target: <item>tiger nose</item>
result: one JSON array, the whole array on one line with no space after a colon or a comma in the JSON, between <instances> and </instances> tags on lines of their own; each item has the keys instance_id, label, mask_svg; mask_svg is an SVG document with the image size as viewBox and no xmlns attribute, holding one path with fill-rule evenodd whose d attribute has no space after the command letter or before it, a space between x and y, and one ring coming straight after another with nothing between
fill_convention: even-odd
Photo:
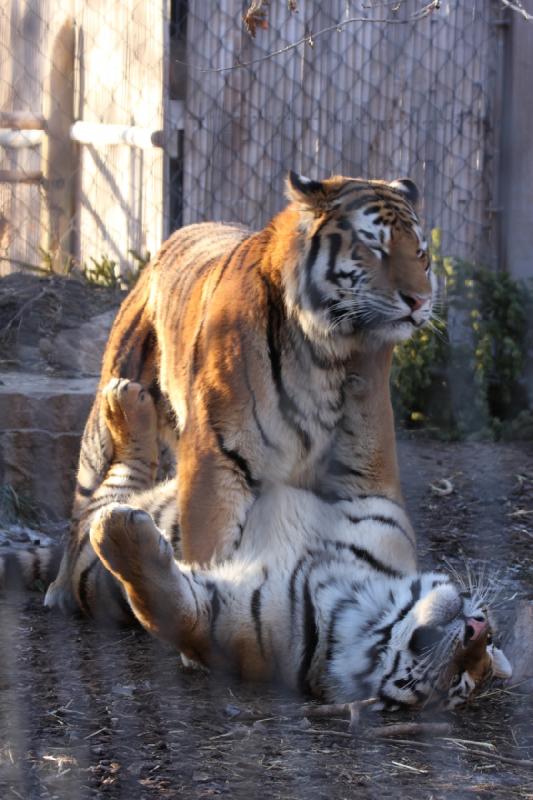
<instances>
[{"instance_id":1,"label":"tiger nose","mask_svg":"<svg viewBox=\"0 0 533 800\"><path fill-rule=\"evenodd\" d=\"M428 302L429 298L427 295L408 294L400 291L399 293L401 298L409 307L412 312L414 312L418 310Z\"/></svg>"},{"instance_id":2,"label":"tiger nose","mask_svg":"<svg viewBox=\"0 0 533 800\"><path fill-rule=\"evenodd\" d=\"M486 620L482 620L478 618L473 617L466 619L465 636L465 644L479 639L482 634L487 630L488 624Z\"/></svg>"}]
</instances>

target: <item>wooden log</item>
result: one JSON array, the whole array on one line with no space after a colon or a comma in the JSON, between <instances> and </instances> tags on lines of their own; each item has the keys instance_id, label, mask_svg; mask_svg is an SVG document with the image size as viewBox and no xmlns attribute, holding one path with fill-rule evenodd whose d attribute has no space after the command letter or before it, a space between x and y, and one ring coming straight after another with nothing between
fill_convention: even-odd
<instances>
[{"instance_id":1,"label":"wooden log","mask_svg":"<svg viewBox=\"0 0 533 800\"><path fill-rule=\"evenodd\" d=\"M0 111L0 129L27 130L46 130L46 121L43 115L34 113L29 111Z\"/></svg>"},{"instance_id":2,"label":"wooden log","mask_svg":"<svg viewBox=\"0 0 533 800\"><path fill-rule=\"evenodd\" d=\"M9 170L0 170L0 183L18 184L30 184L41 183L43 179L43 174L41 170L33 171Z\"/></svg>"},{"instance_id":3,"label":"wooden log","mask_svg":"<svg viewBox=\"0 0 533 800\"><path fill-rule=\"evenodd\" d=\"M37 147L42 144L45 135L42 130L29 130L7 129L0 129L0 146L6 148L17 149Z\"/></svg>"}]
</instances>

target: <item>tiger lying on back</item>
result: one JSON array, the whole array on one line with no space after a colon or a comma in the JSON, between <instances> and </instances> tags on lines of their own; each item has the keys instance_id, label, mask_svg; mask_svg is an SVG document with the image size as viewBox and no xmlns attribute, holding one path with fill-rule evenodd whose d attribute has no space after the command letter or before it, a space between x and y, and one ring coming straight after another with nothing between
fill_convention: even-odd
<instances>
[{"instance_id":1,"label":"tiger lying on back","mask_svg":"<svg viewBox=\"0 0 533 800\"><path fill-rule=\"evenodd\" d=\"M94 561L82 522L111 463L112 450L105 423L102 390L113 377L140 381L157 399L159 438L176 451L179 475L176 500L180 518L183 559L207 564L214 555L222 561L237 548L254 504L272 483L305 489L332 503L365 492L379 493L401 502L389 388L389 375L393 346L429 319L432 307L432 286L427 247L415 209L418 193L411 181L369 181L338 177L316 182L292 174L288 186L291 204L258 233L222 224L191 225L174 233L144 272L119 312L105 353L100 388L83 437L71 536L57 578L47 593L46 604L68 606L79 595Z\"/></svg>"},{"instance_id":2,"label":"tiger lying on back","mask_svg":"<svg viewBox=\"0 0 533 800\"><path fill-rule=\"evenodd\" d=\"M405 512L399 504L381 496L362 496L330 505L306 490L272 486L255 504L233 556L229 561L203 569L175 561L171 541L155 526L150 510L176 537L174 487L167 485L128 498L134 507L112 501L127 498L129 478L143 476L147 487L156 444L156 415L150 396L137 385L115 380L103 395L116 462L99 490L103 507L94 511L89 527L92 544L100 559L95 572L115 585L122 602L149 632L174 645L190 659L212 668L233 670L246 679L281 681L294 689L340 703L375 695L386 708L438 703L450 707L463 703L489 676L510 677L511 668L503 653L494 644L483 592L455 586L445 574L417 572L414 544ZM116 475L122 476L122 490L116 485Z\"/></svg>"}]
</instances>

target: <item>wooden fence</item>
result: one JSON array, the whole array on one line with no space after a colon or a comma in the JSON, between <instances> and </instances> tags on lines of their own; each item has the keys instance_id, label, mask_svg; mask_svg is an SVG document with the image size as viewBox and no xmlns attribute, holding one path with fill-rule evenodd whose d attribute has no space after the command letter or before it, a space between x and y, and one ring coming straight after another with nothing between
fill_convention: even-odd
<instances>
[{"instance_id":1,"label":"wooden fence","mask_svg":"<svg viewBox=\"0 0 533 800\"><path fill-rule=\"evenodd\" d=\"M61 0L54 4L38 0L13 0L9 9L0 7L0 109L4 112L0 124L0 274L25 265L47 265L63 271L72 263L83 265L107 256L123 268L131 259L130 250L143 254L155 251L162 240L164 220L164 151L149 136L164 127L166 72L167 7L164 0L139 3L135 0ZM40 116L43 135L26 146L14 146L13 130ZM113 124L121 126L124 136L120 138ZM16 112L25 112L17 125Z\"/></svg>"},{"instance_id":2,"label":"wooden fence","mask_svg":"<svg viewBox=\"0 0 533 800\"><path fill-rule=\"evenodd\" d=\"M428 224L441 229L444 253L494 263L497 253L500 135L499 121L505 27L500 0L442 1L440 11L416 22L407 19L422 3L408 0L389 23L343 23L349 6L342 0L302 0L296 15L280 0L269 5L269 28L252 39L242 26L242 0L188 3L187 17L176 23L176 14L187 9L183 0L59 0L54 5L40 0L12 0L10 9L0 12L0 127L0 274L27 264L51 264L57 269L110 257L124 270L131 261L131 252L154 252L171 225L169 196L174 204L173 218L187 223L203 219L237 220L258 228L284 204L284 175L293 167L314 178L336 173L386 178L409 175L420 185ZM29 112L35 123L32 142L21 140L13 112ZM382 15L385 4L364 13Z\"/></svg>"},{"instance_id":3,"label":"wooden fence","mask_svg":"<svg viewBox=\"0 0 533 800\"><path fill-rule=\"evenodd\" d=\"M403 23L421 4L408 1L393 24L365 23L347 24L315 38L310 35L347 17L345 1L299 3L299 13L290 15L284 2L269 5L269 29L259 31L254 41L233 23L241 4L235 0L223 0L216 4L191 4L187 56L189 65L185 129L185 220L218 218L239 220L255 226L263 222L283 205L283 178L291 167L315 178L334 173L380 178L410 175L421 188L428 224L442 229L444 251L466 258L487 260L494 252L492 212L498 169L498 147L495 114L498 107L501 62L501 4L484 0L442 3L440 12L420 21ZM265 60L261 58L307 36L306 44ZM252 62L249 68L219 71L239 62ZM384 15L381 3L373 15Z\"/></svg>"}]
</instances>

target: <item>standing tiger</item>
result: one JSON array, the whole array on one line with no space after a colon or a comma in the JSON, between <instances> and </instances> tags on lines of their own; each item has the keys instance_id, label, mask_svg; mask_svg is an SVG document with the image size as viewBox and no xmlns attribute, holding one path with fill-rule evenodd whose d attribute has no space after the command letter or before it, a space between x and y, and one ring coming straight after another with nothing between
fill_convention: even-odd
<instances>
[{"instance_id":1,"label":"standing tiger","mask_svg":"<svg viewBox=\"0 0 533 800\"><path fill-rule=\"evenodd\" d=\"M492 643L492 627L486 604L489 588L473 584L457 586L446 575L416 571L415 547L406 514L401 505L383 496L363 495L329 504L309 490L271 485L255 502L231 559L205 570L175 561L172 532L178 529L174 484L159 484L155 489L131 495L130 482L149 488L153 480L153 460L157 445L157 415L151 396L138 384L115 379L101 396L114 454L114 463L95 495L87 528L97 559L91 571L94 602L103 599L133 613L145 629L180 649L186 657L209 667L234 671L246 679L280 681L294 689L337 702L348 702L371 695L385 708L439 704L452 707L466 701L491 676L509 678L512 670L503 652ZM156 528L154 516L164 530Z\"/></svg>"},{"instance_id":2,"label":"standing tiger","mask_svg":"<svg viewBox=\"0 0 533 800\"><path fill-rule=\"evenodd\" d=\"M96 560L85 529L80 523L112 462L112 445L106 428L102 390L114 376L142 382L156 399L160 435L176 452L177 476L176 500L180 523L183 560L206 564L214 557L222 561L238 548L251 509L261 496L276 484L304 489L332 505L362 493L380 494L401 503L388 381L393 346L429 319L432 309L432 282L427 246L415 209L418 191L410 180L387 182L335 177L318 183L291 173L288 183L290 204L257 234L235 226L207 223L177 230L145 270L117 316L104 357L101 384L83 437L71 536L58 575L47 594L47 605L84 604L79 595Z\"/></svg>"}]
</instances>

